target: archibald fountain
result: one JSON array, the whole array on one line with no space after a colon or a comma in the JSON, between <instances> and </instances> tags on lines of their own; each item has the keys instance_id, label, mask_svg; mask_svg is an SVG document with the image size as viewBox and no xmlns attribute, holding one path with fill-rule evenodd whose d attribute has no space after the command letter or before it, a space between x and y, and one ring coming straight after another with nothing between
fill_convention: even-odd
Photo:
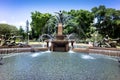
<instances>
[{"instance_id":1,"label":"archibald fountain","mask_svg":"<svg viewBox=\"0 0 120 80\"><path fill-rule=\"evenodd\" d=\"M24 52L19 54L18 52L11 54L6 55L5 53L0 55L1 58L0 59L0 80L120 80L120 75L119 77L120 71L120 61L118 57L113 57L100 55L88 54L81 53L79 52L81 54L72 54L68 52L63 52L65 53L59 52L50 52L49 54L49 51L41 51L39 52ZM56 39L54 39L51 41L47 41L47 45L49 49L50 48L51 51L68 51L70 46L72 46L74 41L70 41L64 37L67 37L62 33L63 27L63 26L62 22L59 22L58 25L58 31L56 37ZM1 61L3 61L4 58L4 63L2 62ZM60 17L61 19L63 18L61 17ZM51 45L48 44L51 43ZM26 50L24 47L23 50L25 49ZM63 14L58 14L61 15ZM13 51L15 51L14 49ZM107 52L108 54L108 51Z\"/></svg>"},{"instance_id":2,"label":"archibald fountain","mask_svg":"<svg viewBox=\"0 0 120 80\"><path fill-rule=\"evenodd\" d=\"M70 44L70 46L72 46L73 47L73 43L74 43L74 41L70 41L66 38L66 35L63 35L63 14L61 13L61 11L59 13L57 13L58 14L58 16L56 16L58 20L58 26L57 26L57 35L55 36L55 39L54 39L51 41L51 45L49 45L49 41L46 41L47 42L47 46L50 47L50 49L51 51L63 51L63 52L66 52L69 51L69 44ZM71 43L71 44L70 43Z\"/></svg>"},{"instance_id":3,"label":"archibald fountain","mask_svg":"<svg viewBox=\"0 0 120 80\"><path fill-rule=\"evenodd\" d=\"M50 41L49 40L45 41L47 42L47 46L49 50L54 51L59 51L66 52L72 50L76 52L76 51L79 52L95 53L101 53L109 55L113 55L111 56L115 55L119 56L119 54L118 49L112 49L102 48L94 47L90 45L90 47L88 44L87 48L76 48L75 45L73 47L74 40L68 40L70 39L66 38L66 35L63 35L64 21L64 16L62 12L61 11L59 12L55 12L57 13L57 17L56 15L58 21L57 28L57 33L54 39Z\"/></svg>"}]
</instances>

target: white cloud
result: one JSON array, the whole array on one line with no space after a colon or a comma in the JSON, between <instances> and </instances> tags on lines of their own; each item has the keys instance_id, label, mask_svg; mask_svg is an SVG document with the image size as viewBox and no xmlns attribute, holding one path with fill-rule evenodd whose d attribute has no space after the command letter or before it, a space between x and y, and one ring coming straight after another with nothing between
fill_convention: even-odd
<instances>
[{"instance_id":1,"label":"white cloud","mask_svg":"<svg viewBox=\"0 0 120 80\"><path fill-rule=\"evenodd\" d=\"M7 23L7 21L0 21L0 23Z\"/></svg>"}]
</instances>

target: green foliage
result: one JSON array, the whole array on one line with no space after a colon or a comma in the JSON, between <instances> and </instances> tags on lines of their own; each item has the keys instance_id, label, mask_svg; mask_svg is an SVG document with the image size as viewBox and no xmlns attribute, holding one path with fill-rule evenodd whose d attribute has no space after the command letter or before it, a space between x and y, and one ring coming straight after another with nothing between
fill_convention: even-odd
<instances>
[{"instance_id":1,"label":"green foliage","mask_svg":"<svg viewBox=\"0 0 120 80\"><path fill-rule=\"evenodd\" d=\"M116 38L120 37L120 33L119 35L120 29L120 10L118 10L111 8L107 8L103 5L100 5L100 6L92 8L91 11L91 12L87 10L75 10L73 9L67 12L68 11L61 11L62 15L63 23L63 32L64 34L68 34L75 33L79 35L79 38L84 38L82 39L90 38L91 36L91 34L95 34L96 31L98 31L98 35L100 35L102 39L105 35L110 35L108 36L112 38ZM32 17L31 15L32 20L31 24L32 28L31 26L32 32L31 30L32 36L36 37L44 33L51 34L56 34L58 22L60 20L56 20L59 19L58 15L55 16L51 14L47 13L44 14L37 11L31 13ZM93 23L93 21L96 17L97 21L96 23Z\"/></svg>"},{"instance_id":2,"label":"green foliage","mask_svg":"<svg viewBox=\"0 0 120 80\"><path fill-rule=\"evenodd\" d=\"M48 21L47 21L45 25L44 32L47 34L56 34L56 26L57 28L56 17L55 16L51 16Z\"/></svg>"},{"instance_id":3,"label":"green foliage","mask_svg":"<svg viewBox=\"0 0 120 80\"><path fill-rule=\"evenodd\" d=\"M7 24L0 24L0 35L6 35L15 34L15 36L18 32L18 30L15 26Z\"/></svg>"},{"instance_id":4,"label":"green foliage","mask_svg":"<svg viewBox=\"0 0 120 80\"><path fill-rule=\"evenodd\" d=\"M113 38L115 38L120 37L119 30L120 32L120 26L119 28L120 24L120 10L116 10L112 8L107 8L103 5L98 6L100 7L96 7L92 8L92 11L95 16L96 19L97 17L97 23L95 25L99 32L99 33L103 35L103 36L108 35Z\"/></svg>"},{"instance_id":5,"label":"green foliage","mask_svg":"<svg viewBox=\"0 0 120 80\"><path fill-rule=\"evenodd\" d=\"M90 41L95 42L97 42L102 41L103 37L102 35L97 32L99 31L95 31L95 32L91 34L91 36Z\"/></svg>"},{"instance_id":6,"label":"green foliage","mask_svg":"<svg viewBox=\"0 0 120 80\"><path fill-rule=\"evenodd\" d=\"M20 37L21 35L23 38L24 40L26 36L26 35L25 31L23 29L21 25L18 31Z\"/></svg>"},{"instance_id":7,"label":"green foliage","mask_svg":"<svg viewBox=\"0 0 120 80\"><path fill-rule=\"evenodd\" d=\"M31 13L32 23L31 21L32 30L34 30L34 34L36 34L38 36L42 34L43 31L44 33L44 27L46 23L49 19L51 15L48 13L46 13L44 14L37 11Z\"/></svg>"},{"instance_id":8,"label":"green foliage","mask_svg":"<svg viewBox=\"0 0 120 80\"><path fill-rule=\"evenodd\" d=\"M74 20L73 19L75 26L76 24L76 28L73 28L76 30L73 32L77 32L77 34L79 34L81 38L85 38L90 36L91 35L87 34L90 30L90 25L93 21L93 17L94 18L92 13L90 11L84 10L72 10L69 12L67 13L73 16ZM72 21L72 23L73 23L73 22Z\"/></svg>"}]
</instances>

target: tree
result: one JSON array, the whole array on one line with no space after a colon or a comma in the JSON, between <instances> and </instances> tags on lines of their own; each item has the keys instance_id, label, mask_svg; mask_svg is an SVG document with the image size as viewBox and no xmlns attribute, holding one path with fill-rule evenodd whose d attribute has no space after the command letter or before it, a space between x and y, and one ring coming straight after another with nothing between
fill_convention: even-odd
<instances>
[{"instance_id":1,"label":"tree","mask_svg":"<svg viewBox=\"0 0 120 80\"><path fill-rule=\"evenodd\" d=\"M31 13L32 23L31 21L32 30L34 30L34 32L37 36L37 37L42 34L43 31L44 33L44 27L46 23L49 19L51 15L48 13L46 13L44 14L37 11Z\"/></svg>"},{"instance_id":2,"label":"tree","mask_svg":"<svg viewBox=\"0 0 120 80\"><path fill-rule=\"evenodd\" d=\"M85 38L90 36L89 31L90 33L90 24L93 23L93 18L94 18L92 13L86 10L72 10L69 12L67 13L70 14L72 17L73 15L74 20L71 22L75 22L73 23L78 27L74 27L74 32L77 32L81 38Z\"/></svg>"},{"instance_id":3,"label":"tree","mask_svg":"<svg viewBox=\"0 0 120 80\"><path fill-rule=\"evenodd\" d=\"M120 22L120 11L118 10L116 10L112 8L107 8L103 5L98 6L100 7L96 7L92 8L92 11L95 17L96 19L97 17L97 23L95 23L95 27L98 29L99 33L103 35L103 36L108 35L113 38L115 38L120 37L120 35L118 34L120 30L120 26L119 28Z\"/></svg>"},{"instance_id":4,"label":"tree","mask_svg":"<svg viewBox=\"0 0 120 80\"><path fill-rule=\"evenodd\" d=\"M116 38L120 38L120 33L119 35L120 29L120 10L115 10L112 15L112 21L113 33L113 37Z\"/></svg>"},{"instance_id":5,"label":"tree","mask_svg":"<svg viewBox=\"0 0 120 80\"><path fill-rule=\"evenodd\" d=\"M45 28L44 29L46 34L56 34L56 28L57 26L56 21L56 17L55 16L51 16L47 22L46 21Z\"/></svg>"},{"instance_id":6,"label":"tree","mask_svg":"<svg viewBox=\"0 0 120 80\"><path fill-rule=\"evenodd\" d=\"M106 35L110 35L108 36L112 38L116 38L120 37L119 30L120 32L120 10L118 10L111 8L107 8L103 5L101 5L97 7L94 7L90 10L92 11L84 10L75 10L73 9L67 12L68 11L61 11L60 13L56 13L59 15L54 15L47 13L44 14L37 11L30 13L32 14L31 18L32 18L31 26L33 36L37 38L40 35L44 33L49 34L55 34L57 30L57 26L60 21L62 20L63 26L64 26L63 33L64 34L69 34L74 33L78 34L80 38L87 38L91 37L91 32L90 28L91 26L95 27L99 34L100 34L104 37ZM94 17L96 20L97 18L97 22L93 24Z\"/></svg>"},{"instance_id":7,"label":"tree","mask_svg":"<svg viewBox=\"0 0 120 80\"><path fill-rule=\"evenodd\" d=\"M7 24L0 24L0 35L6 35L15 34L15 36L18 32L18 30L15 26Z\"/></svg>"},{"instance_id":8,"label":"tree","mask_svg":"<svg viewBox=\"0 0 120 80\"><path fill-rule=\"evenodd\" d=\"M20 33L18 34L24 38L22 39L25 39L25 35L26 37L25 32L22 27L21 25L18 31Z\"/></svg>"},{"instance_id":9,"label":"tree","mask_svg":"<svg viewBox=\"0 0 120 80\"><path fill-rule=\"evenodd\" d=\"M102 30L106 30L103 28L106 27L102 25L104 25L103 22L105 18L106 8L104 5L100 5L99 7L95 7L91 9L93 13L95 18L97 18L97 23L95 25L96 27L99 31L99 33L104 34L106 34L105 31Z\"/></svg>"}]
</instances>

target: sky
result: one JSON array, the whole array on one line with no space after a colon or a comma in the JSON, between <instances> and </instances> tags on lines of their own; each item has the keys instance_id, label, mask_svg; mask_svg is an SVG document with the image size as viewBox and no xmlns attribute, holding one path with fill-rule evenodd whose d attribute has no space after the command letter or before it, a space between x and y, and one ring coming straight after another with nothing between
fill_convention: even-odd
<instances>
[{"instance_id":1,"label":"sky","mask_svg":"<svg viewBox=\"0 0 120 80\"><path fill-rule=\"evenodd\" d=\"M61 10L70 11L72 9L78 10L82 9L89 10L89 11L94 7L98 7L100 5L104 5L108 8L113 8L119 10L120 10L120 0L0 0L0 23L8 23L6 24L15 25L18 29L21 25L25 30L25 26L27 19L30 23L31 21L31 12L38 11L42 13L50 13L54 14L54 12L57 12Z\"/></svg>"}]
</instances>

